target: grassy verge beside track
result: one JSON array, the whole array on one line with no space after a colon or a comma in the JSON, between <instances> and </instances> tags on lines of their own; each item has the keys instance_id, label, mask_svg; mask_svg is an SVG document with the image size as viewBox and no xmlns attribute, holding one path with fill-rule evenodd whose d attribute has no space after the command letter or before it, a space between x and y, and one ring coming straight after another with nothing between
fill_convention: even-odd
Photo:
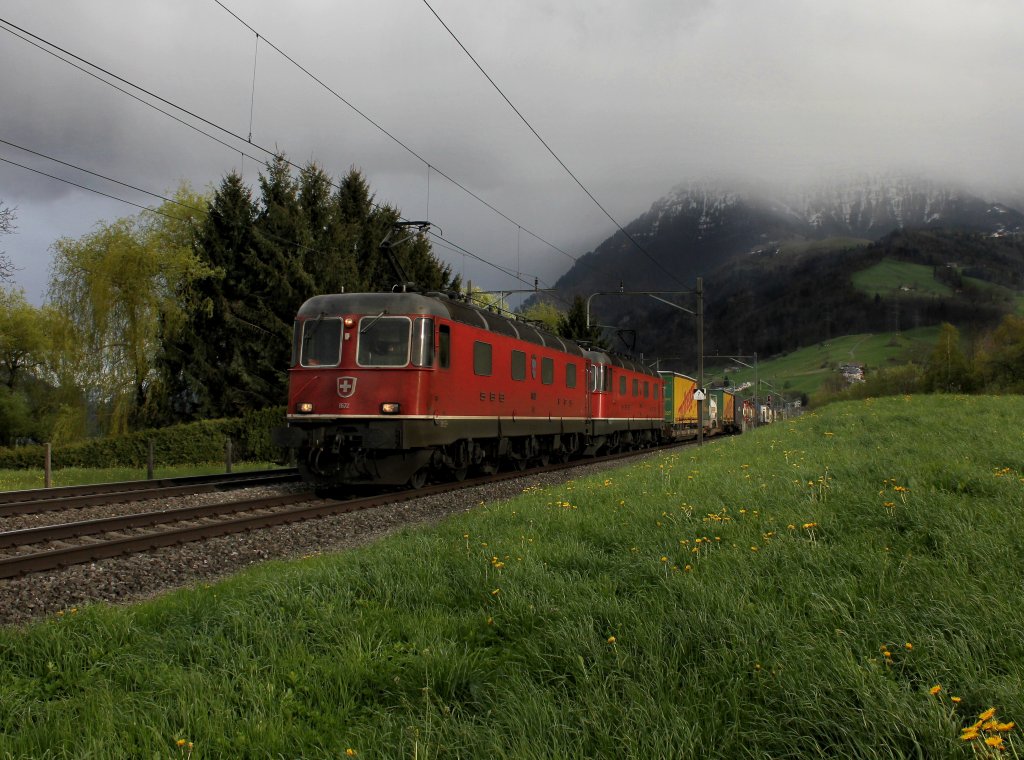
<instances>
[{"instance_id":1,"label":"grassy verge beside track","mask_svg":"<svg viewBox=\"0 0 1024 760\"><path fill-rule=\"evenodd\" d=\"M125 467L113 468L81 468L73 467L52 470L53 487L57 487L139 480L146 480L146 469ZM0 491L22 490L42 488L44 484L44 473L42 469L32 469L20 470L0 469ZM154 478L171 478L224 473L225 467L224 463L203 465L186 465L163 467L155 467ZM232 472L260 471L281 468L278 464L263 462L241 462L232 464Z\"/></svg>"},{"instance_id":2,"label":"grassy verge beside track","mask_svg":"<svg viewBox=\"0 0 1024 760\"><path fill-rule=\"evenodd\" d=\"M128 608L69 610L29 629L0 631L0 757L169 757L296 757L869 757L1021 757L1024 745L1011 723L1024 718L1024 606L1019 603L1024 566L1024 398L934 396L842 403L797 420L550 489L526 492L513 501L491 504L430 529L411 530L355 552L263 566L229 580Z\"/></svg>"}]
</instances>

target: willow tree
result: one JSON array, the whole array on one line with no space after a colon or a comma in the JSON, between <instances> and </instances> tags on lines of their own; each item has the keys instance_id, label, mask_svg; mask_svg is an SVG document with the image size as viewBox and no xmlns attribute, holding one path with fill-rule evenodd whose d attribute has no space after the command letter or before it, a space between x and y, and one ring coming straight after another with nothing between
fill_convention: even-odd
<instances>
[{"instance_id":1,"label":"willow tree","mask_svg":"<svg viewBox=\"0 0 1024 760\"><path fill-rule=\"evenodd\" d=\"M54 259L49 294L50 303L66 317L60 374L83 389L90 404L95 406L99 432L115 434L129 430L145 404L156 374L154 370L163 334L181 324L185 306L180 299L188 284L205 271L193 251L192 239L205 214L205 199L185 184L177 192L174 199L149 212L98 225L96 230L77 239L62 238L53 245ZM65 412L83 414L82 408Z\"/></svg>"}]
</instances>

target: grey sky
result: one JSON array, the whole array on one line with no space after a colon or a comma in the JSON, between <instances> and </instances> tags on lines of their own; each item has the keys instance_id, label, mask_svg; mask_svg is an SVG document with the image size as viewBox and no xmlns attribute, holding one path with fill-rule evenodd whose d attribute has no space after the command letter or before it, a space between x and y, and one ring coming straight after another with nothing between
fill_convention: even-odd
<instances>
[{"instance_id":1,"label":"grey sky","mask_svg":"<svg viewBox=\"0 0 1024 760\"><path fill-rule=\"evenodd\" d=\"M969 182L982 191L1007 187L1018 190L1024 147L1024 100L1020 96L1024 4L1017 0L921 0L842 2L827 0L637 0L521 0L513 2L430 0L435 9L556 152L620 223L627 223L676 184L705 177L796 181L839 173L907 170ZM253 142L282 150L297 164L314 159L336 177L355 164L366 173L379 199L398 205L409 218L430 217L450 239L501 266L550 283L572 263L432 173L426 167L260 41L254 101L250 104L255 37L211 0L96 0L6 0L0 16L243 136L252 129ZM419 0L224 1L230 8L413 150L509 216L575 256L588 250L615 229L523 125ZM0 66L5 73L0 108L0 138L157 192L166 192L186 178L202 189L236 168L254 185L258 166L0 30ZM17 281L35 302L42 300L52 241L137 210L0 163L0 200L18 208L18 233L0 240L18 267ZM156 201L0 145L0 156L146 205ZM485 288L515 287L513 278L438 248L454 268Z\"/></svg>"}]
</instances>

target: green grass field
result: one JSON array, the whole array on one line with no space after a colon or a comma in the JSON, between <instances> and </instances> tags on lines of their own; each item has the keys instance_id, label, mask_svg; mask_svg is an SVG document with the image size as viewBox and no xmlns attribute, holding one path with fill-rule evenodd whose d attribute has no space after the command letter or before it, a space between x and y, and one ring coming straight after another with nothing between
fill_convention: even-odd
<instances>
[{"instance_id":1,"label":"green grass field","mask_svg":"<svg viewBox=\"0 0 1024 760\"><path fill-rule=\"evenodd\" d=\"M790 397L805 393L812 397L821 390L825 380L836 372L836 366L845 363L865 364L874 369L905 363L911 359L924 360L938 339L939 327L932 326L895 333L863 334L845 336L795 351L783 356L759 362L758 373L760 379L769 385L762 387L762 392L771 392L772 388ZM719 367L706 370L706 376L720 382L725 373L735 385L754 380L753 369L734 372Z\"/></svg>"},{"instance_id":2,"label":"green grass field","mask_svg":"<svg viewBox=\"0 0 1024 760\"><path fill-rule=\"evenodd\" d=\"M924 265L894 260L887 258L875 265L854 274L852 278L854 286L871 296L877 294L883 297L915 295L920 296L953 296L953 290L949 286L934 279L932 267Z\"/></svg>"},{"instance_id":3,"label":"green grass field","mask_svg":"<svg viewBox=\"0 0 1024 760\"><path fill-rule=\"evenodd\" d=\"M58 611L32 628L0 630L0 757L6 758L329 758L678 758L945 758L1020 757L1023 744L1010 723L1024 718L1024 609L1019 600L1024 573L1024 435L1005 421L1024 418L1024 397L936 397L837 403L817 414L548 489L530 490L510 501L485 505L431 528L412 529L357 551L259 567L222 583L184 591L132 607Z\"/></svg>"}]
</instances>

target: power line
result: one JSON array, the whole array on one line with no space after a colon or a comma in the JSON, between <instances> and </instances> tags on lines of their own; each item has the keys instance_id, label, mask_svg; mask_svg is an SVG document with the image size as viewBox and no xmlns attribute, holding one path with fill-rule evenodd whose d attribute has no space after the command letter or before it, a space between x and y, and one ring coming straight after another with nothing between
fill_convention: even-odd
<instances>
[{"instance_id":1,"label":"power line","mask_svg":"<svg viewBox=\"0 0 1024 760\"><path fill-rule=\"evenodd\" d=\"M164 201L198 213L205 213L205 210L111 177L59 159L0 138L0 144L4 144L64 166ZM0 156L1 161L38 174L111 199L122 202L148 212L161 215L179 221L187 221L186 219L149 207L128 200L19 163ZM468 255L506 275L515 276L508 270L450 241L445 240L446 248ZM304 251L321 255L326 255L324 251L304 245L296 241L288 240L261 229L260 234L285 245L293 246Z\"/></svg>"},{"instance_id":2,"label":"power line","mask_svg":"<svg viewBox=\"0 0 1024 760\"><path fill-rule=\"evenodd\" d=\"M431 163L405 143L360 109L287 53L268 39L219 0L212 0L251 32L258 36L261 40L329 93L423 164L434 171L509 223L519 227L539 241L570 259L575 263L579 263L580 258L576 257L523 226L448 174Z\"/></svg>"},{"instance_id":3,"label":"power line","mask_svg":"<svg viewBox=\"0 0 1024 760\"><path fill-rule=\"evenodd\" d=\"M120 92L230 149L256 161L260 160L220 139L103 78L70 60L65 59L43 46L48 46L110 77L202 122L244 143L249 144L270 156L281 159L289 166L301 171L302 167L289 160L279 153L244 138L229 129L201 116L126 79L0 17L0 28L27 43ZM145 210L152 210L147 207L31 168L9 160L3 159L7 162L50 178L127 204ZM171 200L142 189L66 163L71 167L144 193L166 200ZM460 246L459 250L470 255L475 259L503 273L513 276L510 272L484 258L468 252ZM382 205L371 202L372 207L383 211ZM331 186L340 190L340 185L332 181ZM524 228L527 232L543 242L541 238ZM448 178L434 166L435 171ZM52 158L43 154L36 154L46 158ZM287 241L281 241L289 244L301 245ZM271 44L264 37L264 42ZM58 159L51 159L63 164Z\"/></svg>"},{"instance_id":4,"label":"power line","mask_svg":"<svg viewBox=\"0 0 1024 760\"><path fill-rule=\"evenodd\" d=\"M493 87L526 126L583 191L626 238L636 248L661 270L678 282L683 283L678 277L659 262L631 236L605 208L569 168L504 93L497 84L433 8L427 0L423 0L424 4Z\"/></svg>"}]
</instances>

